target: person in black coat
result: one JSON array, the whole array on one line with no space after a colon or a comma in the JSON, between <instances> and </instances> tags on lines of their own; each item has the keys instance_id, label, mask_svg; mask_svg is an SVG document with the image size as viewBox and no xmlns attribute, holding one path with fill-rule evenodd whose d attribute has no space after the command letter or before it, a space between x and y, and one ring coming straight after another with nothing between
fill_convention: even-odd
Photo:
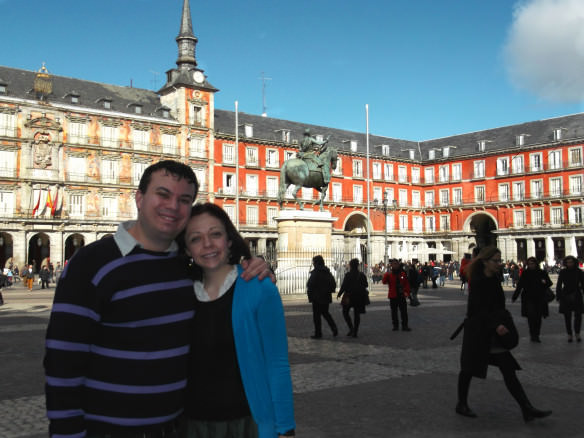
<instances>
[{"instance_id":1,"label":"person in black coat","mask_svg":"<svg viewBox=\"0 0 584 438\"><path fill-rule=\"evenodd\" d=\"M509 350L518 342L518 335L510 315L505 309L505 297L498 274L501 263L501 251L495 247L484 247L468 266L465 271L469 281L469 294L460 362L461 366L458 381L458 402L456 406L456 413L468 417L477 417L470 408L467 401L470 384L472 377L486 378L488 365L494 365L499 367L508 390L520 406L525 422L550 415L551 411L538 410L531 405L516 375L516 370L521 369Z\"/></svg>"},{"instance_id":2,"label":"person in black coat","mask_svg":"<svg viewBox=\"0 0 584 438\"><path fill-rule=\"evenodd\" d=\"M535 257L531 257L527 259L527 267L522 274L512 297L514 303L520 295L521 297L521 315L527 318L530 334L531 341L539 343L542 318L546 318L549 314L548 303L546 299L545 291L553 284L546 271L541 269Z\"/></svg>"},{"instance_id":3,"label":"person in black coat","mask_svg":"<svg viewBox=\"0 0 584 438\"><path fill-rule=\"evenodd\" d=\"M337 296L337 299L343 296L342 303L342 313L349 329L347 336L357 337L360 323L360 314L365 312L365 308L368 298L368 282L366 277L363 273L359 271L359 259L352 259L349 263L350 268L349 272L345 274L343 281ZM351 319L349 312L352 307L354 310L354 323Z\"/></svg>"},{"instance_id":4,"label":"person in black coat","mask_svg":"<svg viewBox=\"0 0 584 438\"><path fill-rule=\"evenodd\" d=\"M49 287L49 282L51 278L51 276L50 272L44 264L39 272L39 277L41 280L41 289L44 289Z\"/></svg>"},{"instance_id":5,"label":"person in black coat","mask_svg":"<svg viewBox=\"0 0 584 438\"><path fill-rule=\"evenodd\" d=\"M334 336L338 336L338 330L335 322L329 312L329 305L332 301L332 293L334 293L336 288L336 282L328 267L325 266L324 260L321 254L313 257L312 263L314 267L307 282L307 291L309 302L312 303L313 315L313 319L315 331L311 338L316 339L322 338L322 325L321 316L326 320Z\"/></svg>"},{"instance_id":6,"label":"person in black coat","mask_svg":"<svg viewBox=\"0 0 584 438\"><path fill-rule=\"evenodd\" d=\"M574 315L574 331L577 342L581 342L580 332L582 321L582 314L584 310L583 294L584 290L584 272L578 266L578 262L576 258L572 256L567 256L563 262L565 269L560 270L556 290L556 298L559 302L559 312L564 315L566 329L568 336L568 342L573 342L572 319L572 312Z\"/></svg>"}]
</instances>

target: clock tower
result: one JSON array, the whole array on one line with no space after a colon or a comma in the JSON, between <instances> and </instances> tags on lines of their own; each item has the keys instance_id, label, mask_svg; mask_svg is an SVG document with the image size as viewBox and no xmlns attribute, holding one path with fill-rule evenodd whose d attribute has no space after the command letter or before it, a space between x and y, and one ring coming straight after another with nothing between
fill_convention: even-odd
<instances>
[{"instance_id":1,"label":"clock tower","mask_svg":"<svg viewBox=\"0 0 584 438\"><path fill-rule=\"evenodd\" d=\"M189 0L184 0L183 4L179 34L176 38L178 49L177 67L166 72L166 83L158 92L164 105L170 108L172 116L181 122L192 126L212 128L213 112L213 96L218 90L209 83L203 70L197 67L196 54L196 46L198 41L193 32Z\"/></svg>"}]
</instances>

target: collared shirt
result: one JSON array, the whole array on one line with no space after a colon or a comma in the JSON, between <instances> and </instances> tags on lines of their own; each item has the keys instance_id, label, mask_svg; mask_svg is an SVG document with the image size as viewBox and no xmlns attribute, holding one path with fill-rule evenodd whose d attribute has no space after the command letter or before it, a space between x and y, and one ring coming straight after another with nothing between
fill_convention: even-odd
<instances>
[{"instance_id":1,"label":"collared shirt","mask_svg":"<svg viewBox=\"0 0 584 438\"><path fill-rule=\"evenodd\" d=\"M237 279L238 275L237 267L235 264L227 275L222 285L219 290L219 293L216 299L218 299L224 295L230 288ZM211 300L201 281L195 280L193 286L195 294L198 300L202 302L207 302L211 301Z\"/></svg>"},{"instance_id":2,"label":"collared shirt","mask_svg":"<svg viewBox=\"0 0 584 438\"><path fill-rule=\"evenodd\" d=\"M137 246L143 248L143 245L138 241L130 234L128 230L132 228L136 223L138 221L132 220L120 223L116 232L114 236L114 240L123 256L127 255ZM163 252L170 252L178 250L178 244L173 240L170 245L168 249Z\"/></svg>"}]
</instances>

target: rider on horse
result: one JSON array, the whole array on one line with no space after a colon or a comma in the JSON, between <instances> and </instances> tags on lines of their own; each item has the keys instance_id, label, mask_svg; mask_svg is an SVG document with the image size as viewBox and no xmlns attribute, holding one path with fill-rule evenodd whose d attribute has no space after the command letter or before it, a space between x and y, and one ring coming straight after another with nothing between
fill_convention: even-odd
<instances>
[{"instance_id":1,"label":"rider on horse","mask_svg":"<svg viewBox=\"0 0 584 438\"><path fill-rule=\"evenodd\" d=\"M304 137L300 145L300 149L296 156L305 161L311 170L321 170L323 178L323 181L327 186L331 178L329 167L325 165L325 164L319 155L325 151L327 147L326 145L330 136L325 140L319 140L310 136L310 128L305 128Z\"/></svg>"}]
</instances>

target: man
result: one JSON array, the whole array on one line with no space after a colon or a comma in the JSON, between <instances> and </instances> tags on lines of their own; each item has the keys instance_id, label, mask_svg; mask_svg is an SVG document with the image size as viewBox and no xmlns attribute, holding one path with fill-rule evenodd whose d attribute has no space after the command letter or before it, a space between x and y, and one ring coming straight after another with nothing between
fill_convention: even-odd
<instances>
[{"instance_id":1,"label":"man","mask_svg":"<svg viewBox=\"0 0 584 438\"><path fill-rule=\"evenodd\" d=\"M314 267L307 282L307 293L309 301L312 305L313 315L313 320L315 331L311 338L316 339L322 338L322 325L321 316L326 320L334 337L338 335L338 330L335 322L329 312L329 305L332 301L332 293L334 293L336 288L336 282L328 267L326 267L323 257L321 255L313 256L312 262Z\"/></svg>"},{"instance_id":2,"label":"man","mask_svg":"<svg viewBox=\"0 0 584 438\"><path fill-rule=\"evenodd\" d=\"M50 434L54 437L118 438L139 436L172 438L177 436L177 420L183 409L183 392L187 383L190 321L193 315L193 283L179 254L175 238L185 227L198 190L198 184L192 169L184 164L169 160L156 163L145 170L136 193L138 220L121 223L113 239L102 239L80 249L66 265L59 280L47 333L45 358L47 415L50 421ZM242 276L247 280L266 269L265 262L254 260Z\"/></svg>"},{"instance_id":3,"label":"man","mask_svg":"<svg viewBox=\"0 0 584 438\"><path fill-rule=\"evenodd\" d=\"M311 161L314 162L317 168L322 170L323 177L323 181L327 186L330 181L330 172L328 168L322 160L319 155L325 150L328 139L322 141L315 138L310 135L310 129L306 128L304 133L304 137L299 146L298 158L302 159L307 162Z\"/></svg>"},{"instance_id":4,"label":"man","mask_svg":"<svg viewBox=\"0 0 584 438\"><path fill-rule=\"evenodd\" d=\"M34 282L34 271L33 266L34 265L30 264L27 269L23 272L22 277L24 278L26 286L30 292L32 290Z\"/></svg>"},{"instance_id":5,"label":"man","mask_svg":"<svg viewBox=\"0 0 584 438\"><path fill-rule=\"evenodd\" d=\"M390 271L386 272L381 282L388 285L388 296L390 303L393 331L399 330L398 308L400 312L402 331L411 331L411 330L408 324L408 318L406 298L410 296L410 287L407 275L398 259L393 259L391 262L391 267Z\"/></svg>"}]
</instances>

